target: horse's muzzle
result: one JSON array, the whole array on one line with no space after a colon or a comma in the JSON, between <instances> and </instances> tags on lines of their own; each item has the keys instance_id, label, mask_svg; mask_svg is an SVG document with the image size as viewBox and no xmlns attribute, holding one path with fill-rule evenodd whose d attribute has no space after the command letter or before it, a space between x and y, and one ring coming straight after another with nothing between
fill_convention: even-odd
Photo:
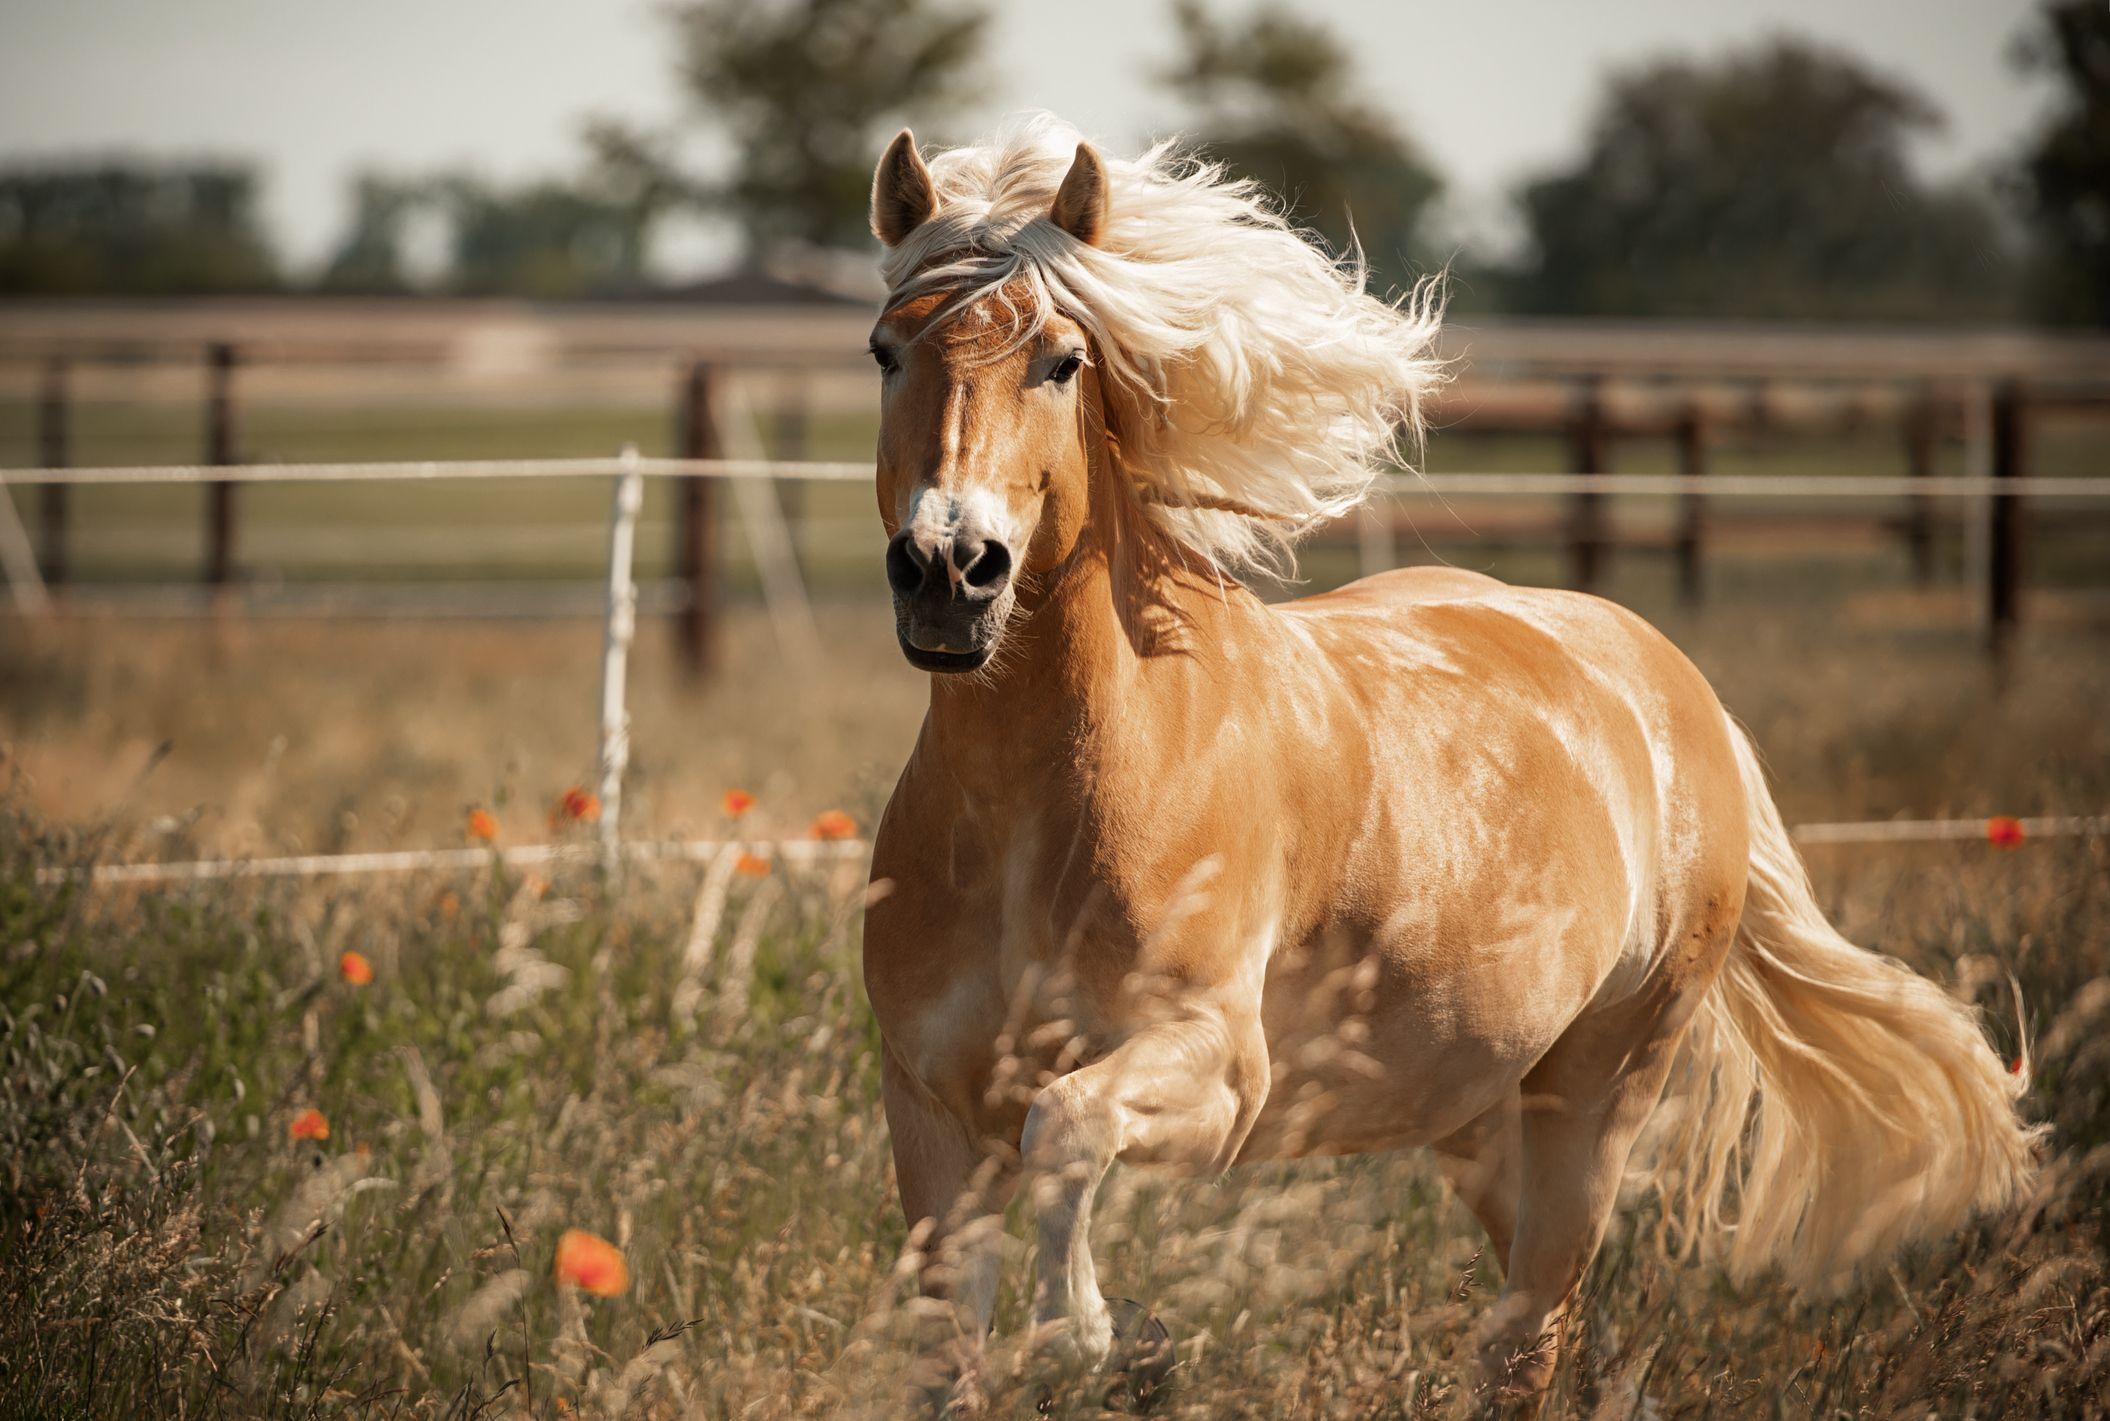
<instances>
[{"instance_id":1,"label":"horse's muzzle","mask_svg":"<svg viewBox=\"0 0 2110 1421\"><path fill-rule=\"evenodd\" d=\"M885 567L895 606L897 635L906 658L920 669L942 674L979 670L994 652L1012 603L1013 560L1007 545L995 540L920 537L905 530L889 542Z\"/></svg>"}]
</instances>

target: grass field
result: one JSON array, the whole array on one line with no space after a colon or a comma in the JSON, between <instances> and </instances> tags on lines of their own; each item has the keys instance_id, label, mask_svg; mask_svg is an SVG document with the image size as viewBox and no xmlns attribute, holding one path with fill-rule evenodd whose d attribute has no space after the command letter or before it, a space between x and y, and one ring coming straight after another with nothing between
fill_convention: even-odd
<instances>
[{"instance_id":1,"label":"grass field","mask_svg":"<svg viewBox=\"0 0 2110 1421\"><path fill-rule=\"evenodd\" d=\"M721 902L696 869L644 868L615 883L585 871L92 891L38 874L87 861L457 845L480 809L504 845L545 839L558 796L592 777L599 629L589 623L150 621L80 607L50 623L0 626L0 1417L893 1417L923 1322L907 1299L870 1020L858 983L859 874L785 869L729 879ZM2054 1128L2044 1186L2025 1208L1918 1251L1834 1299L1668 1263L1623 1227L1597 1267L1551 1413L1598 1416L2103 1416L2110 1406L2110 843L2072 841L1816 850L1819 897L1856 940L1902 956L1983 1006L2002 1052L2019 1050L2012 978L2039 1067L2027 1108ZM1621 556L1607 589L1669 630L1758 734L1788 820L2110 810L2110 636L2101 523L2039 517L2028 626L2003 681L1983 661L1953 527L1937 586L1914 588L1895 537L1876 527L1724 534L1704 611L1680 609L1664 559ZM1420 1156L1382 1156L1182 1180L1118 1173L1101 1204L1097 1251L1108 1287L1152 1305L1178 1338L1180 1369L1160 1412L1185 1417L1409 1417L1464 1408L1459 1344L1500 1283L1471 1223ZM796 835L829 808L871 824L913 739L926 693L893 648L868 491L844 486L804 496L822 654L804 663L773 636L732 538L722 667L701 685L680 673L663 626L646 624L633 663L629 833L718 834L727 788L758 796L743 830ZM255 581L589 579L601 571L606 484L245 489L242 564ZM384 412L264 401L247 413L246 449L285 460L569 455L665 449L667 411L652 404L473 408L434 401ZM195 490L81 490L74 499L74 569L84 581L152 583L194 575L201 519ZM79 463L194 457L195 408L112 402L79 411ZM1559 576L1558 547L1476 547L1469 533L1517 510L1461 501L1414 515L1450 559L1525 581ZM1876 438L1723 450L1722 471L1896 471L1895 443ZM1000 1342L991 1415L1081 1415L1100 1414L1104 1388L1036 1374ZM577 1227L621 1246L629 1286L604 1299L552 1278L559 1237ZM1431 465L1449 470L1559 467L1554 442L1438 437ZM2044 472L2110 473L2102 430L2067 428L2039 441ZM815 457L867 454L868 422L817 420ZM653 489L642 550L646 578L667 569L668 490ZM0 465L30 461L32 417L0 401ZM1022 1241L1007 1266L999 1336L1017 1337L1028 1270ZM1313 586L1350 576L1352 555L1330 547L1309 559ZM1635 445L1618 467L1661 472L1669 451ZM1632 527L1662 522L1663 504L1620 504ZM308 1109L328 1119L327 1139L290 1138ZM372 964L364 985L341 975L346 951Z\"/></svg>"},{"instance_id":2,"label":"grass field","mask_svg":"<svg viewBox=\"0 0 2110 1421\"><path fill-rule=\"evenodd\" d=\"M549 803L590 766L595 633L588 627L157 625L84 617L0 633L0 725L9 776L0 846L0 1416L893 1417L921 1325L903 1284L871 1024L856 981L857 876L806 871L733 878L722 911L698 913L698 872L655 868L611 884L587 872L109 891L39 883L38 871L98 857L458 843L470 808L494 810L503 843L544 837ZM2027 1109L2053 1125L2050 1170L2028 1207L1921 1250L1835 1299L1667 1264L1624 1227L1590 1277L1581 1339L1560 1372L1553 1414L1622 1416L2103 1415L2110 1390L2110 843L1816 850L1819 897L1852 936L1905 958L1984 1006L2002 1052L2018 1049L2011 973L2040 1066ZM1660 568L1628 567L1615 590L1662 620L1757 732L1790 818L2101 811L2110 804L2110 638L2088 617L2035 625L1999 690L1967 625L1837 556L1794 565L1726 563L1707 613L1679 615ZM1418 1155L1241 1170L1216 1181L1118 1173L1102 1202L1096 1248L1108 1288L1152 1305L1177 1336L1181 1369L1160 1413L1185 1417L1404 1417L1461 1408L1460 1342L1500 1282L1469 1220ZM636 832L713 832L724 788L753 790L759 831L797 833L825 807L869 823L915 730L922 688L892 649L883 607L850 600L824 607L825 673L789 664L758 613L735 614L719 679L689 687L649 626L636 666ZM553 1280L558 1237L578 1227L622 1247L629 1287L604 1299ZM1048 1382L1000 1342L991 1415L1032 1415ZM1022 1241L1006 1267L999 1336L1017 1337L1028 1270ZM1099 1415L1103 1389L1054 1377L1053 1414ZM327 1116L326 1140L288 1138L308 1108ZM371 961L370 984L340 975L347 950Z\"/></svg>"}]
</instances>

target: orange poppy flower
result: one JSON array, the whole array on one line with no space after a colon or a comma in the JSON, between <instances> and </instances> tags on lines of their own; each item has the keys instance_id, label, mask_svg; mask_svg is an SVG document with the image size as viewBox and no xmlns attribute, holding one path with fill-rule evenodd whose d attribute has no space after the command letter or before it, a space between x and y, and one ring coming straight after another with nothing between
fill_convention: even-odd
<instances>
[{"instance_id":1,"label":"orange poppy flower","mask_svg":"<svg viewBox=\"0 0 2110 1421\"><path fill-rule=\"evenodd\" d=\"M755 796L746 791L738 789L728 789L722 798L722 810L728 818L738 819L753 808L756 802Z\"/></svg>"},{"instance_id":2,"label":"orange poppy flower","mask_svg":"<svg viewBox=\"0 0 2110 1421\"><path fill-rule=\"evenodd\" d=\"M341 955L339 963L340 975L346 983L356 986L370 985L374 978L374 971L370 960L357 950L347 950Z\"/></svg>"},{"instance_id":3,"label":"orange poppy flower","mask_svg":"<svg viewBox=\"0 0 2110 1421\"><path fill-rule=\"evenodd\" d=\"M2026 836L2023 824L2017 817L2001 815L1988 818L1985 828L1987 841L1998 847L2007 848L2019 847L2025 840Z\"/></svg>"},{"instance_id":4,"label":"orange poppy flower","mask_svg":"<svg viewBox=\"0 0 2110 1421\"><path fill-rule=\"evenodd\" d=\"M330 1135L330 1127L326 1116L318 1109L311 1107L302 1111L292 1119L288 1128L289 1137L296 1141L326 1141Z\"/></svg>"},{"instance_id":5,"label":"orange poppy flower","mask_svg":"<svg viewBox=\"0 0 2110 1421\"><path fill-rule=\"evenodd\" d=\"M551 819L553 827L562 822L594 823L599 819L601 812L601 803L595 795L578 786L573 786L565 791L552 812Z\"/></svg>"},{"instance_id":6,"label":"orange poppy flower","mask_svg":"<svg viewBox=\"0 0 2110 1421\"><path fill-rule=\"evenodd\" d=\"M556 1252L554 1274L556 1280L601 1297L617 1297L628 1289L629 1281L626 1259L620 1250L602 1238L582 1230L569 1229L560 1237Z\"/></svg>"},{"instance_id":7,"label":"orange poppy flower","mask_svg":"<svg viewBox=\"0 0 2110 1421\"><path fill-rule=\"evenodd\" d=\"M825 841L839 841L854 838L857 832L856 822L847 814L839 810L827 810L816 816L810 828L812 838Z\"/></svg>"},{"instance_id":8,"label":"orange poppy flower","mask_svg":"<svg viewBox=\"0 0 2110 1421\"><path fill-rule=\"evenodd\" d=\"M498 823L494 815L484 808L475 808L467 816L466 833L471 840L487 843L494 842L499 832Z\"/></svg>"},{"instance_id":9,"label":"orange poppy flower","mask_svg":"<svg viewBox=\"0 0 2110 1421\"><path fill-rule=\"evenodd\" d=\"M760 878L768 876L771 871L771 865L768 859L751 853L742 852L735 863L735 872L745 877Z\"/></svg>"}]
</instances>

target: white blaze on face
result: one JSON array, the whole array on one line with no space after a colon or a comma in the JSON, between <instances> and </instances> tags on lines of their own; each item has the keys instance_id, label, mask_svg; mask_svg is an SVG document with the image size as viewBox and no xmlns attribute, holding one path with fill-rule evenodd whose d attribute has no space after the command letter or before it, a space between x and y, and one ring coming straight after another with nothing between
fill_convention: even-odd
<instances>
[{"instance_id":1,"label":"white blaze on face","mask_svg":"<svg viewBox=\"0 0 2110 1421\"><path fill-rule=\"evenodd\" d=\"M901 526L915 545L924 550L942 550L961 543L997 542L1012 548L1016 557L1014 518L1000 497L992 489L949 489L927 484L913 490ZM947 574L956 586L961 576L956 560L947 559Z\"/></svg>"}]
</instances>

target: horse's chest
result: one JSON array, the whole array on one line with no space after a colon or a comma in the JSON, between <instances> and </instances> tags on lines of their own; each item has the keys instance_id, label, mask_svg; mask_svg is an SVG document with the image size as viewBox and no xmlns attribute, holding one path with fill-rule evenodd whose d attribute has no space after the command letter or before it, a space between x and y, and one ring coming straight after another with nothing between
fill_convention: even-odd
<instances>
[{"instance_id":1,"label":"horse's chest","mask_svg":"<svg viewBox=\"0 0 2110 1421\"><path fill-rule=\"evenodd\" d=\"M1087 964L1119 954L1097 912L1074 913L1067 926L1055 905L1064 897L1059 885L1018 850L936 865L941 871L903 890L904 902L876 906L867 923L866 969L874 1010L896 1058L948 1107L983 1134L1015 1136L1038 1089L1094 1054L1107 1026L1079 957Z\"/></svg>"}]
</instances>

